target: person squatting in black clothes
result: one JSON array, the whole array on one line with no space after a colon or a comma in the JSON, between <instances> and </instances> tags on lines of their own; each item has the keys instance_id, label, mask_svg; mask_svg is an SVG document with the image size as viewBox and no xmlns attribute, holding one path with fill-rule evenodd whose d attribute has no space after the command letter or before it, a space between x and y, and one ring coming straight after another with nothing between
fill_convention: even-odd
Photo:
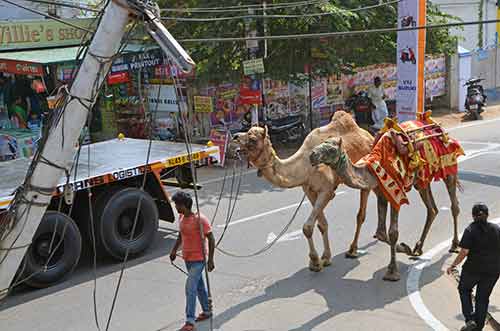
<instances>
[{"instance_id":1,"label":"person squatting in black clothes","mask_svg":"<svg viewBox=\"0 0 500 331\"><path fill-rule=\"evenodd\" d=\"M448 275L466 258L461 274L458 288L462 305L462 309L466 324L460 331L479 331L483 330L488 309L490 295L500 275L500 227L495 224L488 222L489 211L486 205L482 203L474 204L472 211L473 221L465 230L463 236L459 245L461 249L455 260L447 270ZM472 302L472 290L476 286L476 294L475 311Z\"/></svg>"}]
</instances>

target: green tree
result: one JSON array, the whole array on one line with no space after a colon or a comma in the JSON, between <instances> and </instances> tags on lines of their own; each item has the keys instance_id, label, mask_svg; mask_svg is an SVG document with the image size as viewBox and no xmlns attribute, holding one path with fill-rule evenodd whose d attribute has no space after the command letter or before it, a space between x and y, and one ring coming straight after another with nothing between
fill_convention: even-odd
<instances>
[{"instance_id":1,"label":"green tree","mask_svg":"<svg viewBox=\"0 0 500 331\"><path fill-rule=\"evenodd\" d=\"M394 62L396 57L396 33L378 33L354 36L336 37L325 39L296 39L268 41L268 56L265 60L266 76L276 79L288 79L296 73L304 73L304 65L312 63L315 74L328 75L341 72L353 65L357 66L385 62ZM323 2L312 2L309 6L283 8L278 10L268 11L268 15L302 15L298 18L266 18L267 35L279 35L361 30L395 27L397 22L397 3L367 10L358 11L357 8L378 4L380 1L354 0L332 0ZM183 43L198 64L197 75L201 81L221 82L239 78L242 74L242 63L248 56L245 42L203 43ZM244 19L223 21L189 22L165 20L167 27L178 40L197 38L224 37L244 37L246 33ZM248 1L226 0L222 2L215 0L189 0L183 1L163 0L159 3L161 8L197 8L246 5L261 3L262 1ZM456 45L456 39L450 35L448 29L433 29L428 32L428 53L451 53ZM208 13L192 12L163 12L162 16L192 18L234 17L249 14L245 12L212 12ZM443 14L435 5L428 3L428 24L442 23L456 18ZM264 20L260 18L250 20L260 36L264 34ZM279 4L291 0L267 0L267 4ZM329 13L329 15L311 17L306 15L314 13ZM322 54L321 58L313 58L310 54ZM263 13L257 10L256 14Z\"/></svg>"}]
</instances>

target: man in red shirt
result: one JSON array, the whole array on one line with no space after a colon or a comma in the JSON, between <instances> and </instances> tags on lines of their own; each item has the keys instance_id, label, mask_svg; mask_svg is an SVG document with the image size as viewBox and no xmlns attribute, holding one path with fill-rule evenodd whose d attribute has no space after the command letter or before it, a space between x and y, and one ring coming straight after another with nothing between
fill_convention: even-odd
<instances>
[{"instance_id":1,"label":"man in red shirt","mask_svg":"<svg viewBox=\"0 0 500 331\"><path fill-rule=\"evenodd\" d=\"M180 216L180 232L177 240L170 254L171 261L175 260L178 250L182 245L182 256L185 261L188 273L185 289L186 299L186 324L178 331L192 331L196 322L208 319L212 316L211 308L209 304L207 291L203 279L203 272L206 260L209 273L215 269L214 260L215 240L208 220L203 214L197 215L192 212L193 201L190 195L185 192L179 191L171 198ZM195 319L196 303L197 296L204 311ZM208 262L206 255L207 249L206 241L208 240ZM204 236L203 241L200 230L202 226Z\"/></svg>"}]
</instances>

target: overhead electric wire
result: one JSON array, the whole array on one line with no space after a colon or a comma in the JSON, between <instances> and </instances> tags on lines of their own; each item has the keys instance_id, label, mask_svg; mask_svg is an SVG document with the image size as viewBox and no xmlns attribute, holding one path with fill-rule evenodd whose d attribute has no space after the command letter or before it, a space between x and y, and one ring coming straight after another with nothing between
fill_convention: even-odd
<instances>
[{"instance_id":1,"label":"overhead electric wire","mask_svg":"<svg viewBox=\"0 0 500 331\"><path fill-rule=\"evenodd\" d=\"M363 35L377 33L385 33L409 31L446 28L475 25L500 23L500 19L493 19L491 20L460 22L438 24L404 28L396 28L398 27L387 28L348 31L334 32L312 33L301 34L279 35L247 37L233 37L211 38L184 39L178 40L181 42L240 42L254 40L278 40L301 39L315 39L333 37L343 37Z\"/></svg>"},{"instance_id":2,"label":"overhead electric wire","mask_svg":"<svg viewBox=\"0 0 500 331\"><path fill-rule=\"evenodd\" d=\"M165 20L193 22L206 22L223 21L245 19L280 19L312 17L316 17L329 16L338 14L338 12L324 12L320 13L313 13L293 14L267 15L246 15L226 17L213 17L203 18L183 17L179 17L171 16L161 17L161 19ZM354 12L369 10L394 4L398 3L402 0L394 0L387 2L378 4L354 9L344 8L340 8L343 10Z\"/></svg>"},{"instance_id":3,"label":"overhead electric wire","mask_svg":"<svg viewBox=\"0 0 500 331\"><path fill-rule=\"evenodd\" d=\"M46 0L26 0L33 3L38 3L52 5L63 7L78 9L86 11L98 13L102 11L101 10L84 6L73 4L62 2Z\"/></svg>"},{"instance_id":4,"label":"overhead electric wire","mask_svg":"<svg viewBox=\"0 0 500 331\"><path fill-rule=\"evenodd\" d=\"M12 5L31 12L46 17L44 18L49 18L58 22L72 27L77 29L91 33L94 33L94 31L74 24L66 21L57 17L37 10L21 5L9 0L0 0L1 1L8 3Z\"/></svg>"},{"instance_id":5,"label":"overhead electric wire","mask_svg":"<svg viewBox=\"0 0 500 331\"><path fill-rule=\"evenodd\" d=\"M258 11L282 9L302 7L307 6L324 3L324 4L328 4L328 1L324 0L312 0L310 1L303 1L293 2L274 4L267 4L264 8L263 4L253 4L239 6L217 7L211 7L175 8L165 8L160 10L163 12L168 12L191 13L211 13L234 12L245 12L249 10L253 10Z\"/></svg>"}]
</instances>

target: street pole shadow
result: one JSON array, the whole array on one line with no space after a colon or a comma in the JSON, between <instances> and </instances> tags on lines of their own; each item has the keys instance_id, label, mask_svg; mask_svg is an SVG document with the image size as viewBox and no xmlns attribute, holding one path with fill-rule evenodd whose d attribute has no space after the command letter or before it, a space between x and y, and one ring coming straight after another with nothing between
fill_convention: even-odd
<instances>
[{"instance_id":1,"label":"street pole shadow","mask_svg":"<svg viewBox=\"0 0 500 331\"><path fill-rule=\"evenodd\" d=\"M217 315L214 319L214 328L223 331L222 327L240 314L257 306L273 300L296 298L305 293L312 291L322 297L326 303L328 310L303 324L287 329L289 331L302 331L311 330L329 320L344 313L356 311L371 311L382 309L386 306L407 297L405 275L411 266L400 262L399 266L402 277L400 281L395 283L383 281L383 277L386 272L386 266L376 271L368 281L346 278L347 274L362 263L358 260L345 259L344 254L339 254L332 259L332 266L319 273L312 273L309 269L305 268L288 277L278 281L266 288L263 294L238 304ZM433 277L427 277L420 283L422 287L436 280L442 275L435 273ZM441 268L446 260L446 255L428 267L430 268ZM283 326L268 325L269 329L284 330ZM362 249L366 249L377 242L373 242Z\"/></svg>"}]
</instances>

